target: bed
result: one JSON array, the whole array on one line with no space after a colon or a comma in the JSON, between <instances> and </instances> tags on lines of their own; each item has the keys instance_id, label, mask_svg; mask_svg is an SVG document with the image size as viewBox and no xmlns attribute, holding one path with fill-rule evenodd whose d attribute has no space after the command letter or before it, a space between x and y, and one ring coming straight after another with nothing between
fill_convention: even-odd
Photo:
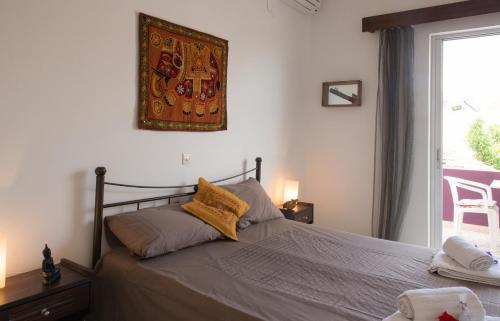
<instances>
[{"instance_id":1,"label":"bed","mask_svg":"<svg viewBox=\"0 0 500 321\"><path fill-rule=\"evenodd\" d=\"M326 320L351 321L380 320L396 311L395 298L407 289L464 285L472 289L482 301L488 315L500 316L500 288L458 281L430 274L427 270L435 250L356 235L279 218L252 225L238 233L239 241L221 240L206 243L145 260L136 259L123 247L115 247L101 258L102 217L104 208L134 203L141 204L149 200L145 199L109 204L104 204L104 185L137 186L105 182L103 170L97 170L95 235L94 240L94 257L96 265L95 312L99 320L183 320L211 321L234 320L243 321ZM255 168L244 173L256 172L256 178L260 181L262 160L258 157ZM168 195L163 198L185 196L190 193Z\"/></svg>"}]
</instances>

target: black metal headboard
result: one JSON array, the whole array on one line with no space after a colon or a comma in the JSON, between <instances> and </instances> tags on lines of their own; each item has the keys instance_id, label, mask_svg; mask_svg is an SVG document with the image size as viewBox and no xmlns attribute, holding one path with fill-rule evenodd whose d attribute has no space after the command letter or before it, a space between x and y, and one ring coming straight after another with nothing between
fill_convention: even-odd
<instances>
[{"instance_id":1,"label":"black metal headboard","mask_svg":"<svg viewBox=\"0 0 500 321\"><path fill-rule=\"evenodd\" d=\"M143 203L161 200L167 200L169 204L172 198L173 199L187 196L195 194L197 188L197 184L170 186L154 186L134 185L110 182L105 181L106 167L98 167L95 169L96 179L95 201L94 224L93 246L92 259L92 267L94 268L101 256L101 247L103 223L103 210L106 208L117 207L136 204L138 211L140 208L140 204ZM105 185L119 186L128 188L151 189L170 189L193 188L194 191L147 198L138 199L104 204L104 189ZM247 174L255 171L255 179L260 182L261 176L261 168L262 158L260 157L255 158L256 166L253 168L242 173L225 178L212 181L210 183L218 183L243 176Z\"/></svg>"}]
</instances>

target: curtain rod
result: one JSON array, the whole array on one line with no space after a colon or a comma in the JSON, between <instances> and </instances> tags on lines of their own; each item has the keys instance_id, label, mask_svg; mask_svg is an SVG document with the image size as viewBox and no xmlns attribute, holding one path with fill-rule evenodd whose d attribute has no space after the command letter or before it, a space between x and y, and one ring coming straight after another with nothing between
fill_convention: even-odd
<instances>
[{"instance_id":1,"label":"curtain rod","mask_svg":"<svg viewBox=\"0 0 500 321\"><path fill-rule=\"evenodd\" d=\"M381 15L366 17L362 19L362 32L374 32L378 30L399 27L410 26L419 24L446 20L500 12L500 0L470 0L441 5L393 13Z\"/></svg>"}]
</instances>

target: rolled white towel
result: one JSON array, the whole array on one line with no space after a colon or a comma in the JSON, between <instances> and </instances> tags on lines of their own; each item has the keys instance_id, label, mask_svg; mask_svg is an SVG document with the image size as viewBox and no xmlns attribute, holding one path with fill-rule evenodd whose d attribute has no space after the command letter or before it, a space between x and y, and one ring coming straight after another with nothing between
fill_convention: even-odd
<instances>
[{"instance_id":1,"label":"rolled white towel","mask_svg":"<svg viewBox=\"0 0 500 321\"><path fill-rule=\"evenodd\" d=\"M461 302L466 303L472 320L484 320L485 311L477 296L469 289L465 287L451 287L447 288L408 290L397 297L397 304L398 310L402 313L404 317L418 321L423 321L434 320L446 311L457 319L463 311L463 306Z\"/></svg>"},{"instance_id":2,"label":"rolled white towel","mask_svg":"<svg viewBox=\"0 0 500 321\"><path fill-rule=\"evenodd\" d=\"M402 313L398 311L390 316L383 319L382 321L411 321L411 319L405 318L403 314ZM486 316L484 320L485 321L500 321L500 317L498 317Z\"/></svg>"},{"instance_id":3,"label":"rolled white towel","mask_svg":"<svg viewBox=\"0 0 500 321\"><path fill-rule=\"evenodd\" d=\"M489 255L485 252L480 250L471 243L459 236L453 236L448 238L445 242L443 246L443 250L446 254L459 263L468 269L476 271L484 271L489 269L494 263L494 259Z\"/></svg>"}]
</instances>

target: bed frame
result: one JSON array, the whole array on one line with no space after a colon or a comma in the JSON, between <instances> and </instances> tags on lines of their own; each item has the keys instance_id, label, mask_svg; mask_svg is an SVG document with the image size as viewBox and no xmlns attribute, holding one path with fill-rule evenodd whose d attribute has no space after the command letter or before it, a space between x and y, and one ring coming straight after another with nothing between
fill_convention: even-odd
<instances>
[{"instance_id":1,"label":"bed frame","mask_svg":"<svg viewBox=\"0 0 500 321\"><path fill-rule=\"evenodd\" d=\"M172 199L188 196L195 194L197 189L197 184L170 186L155 186L133 185L120 183L108 182L105 181L106 167L97 167L95 170L96 178L95 201L94 224L92 263L92 268L94 268L101 256L101 247L103 223L103 210L106 208L118 207L135 204L137 205L137 210L141 209L139 204L161 200L167 200L169 205ZM104 204L104 191L105 185L120 186L120 187L144 189L175 189L192 188L195 190L188 192L178 193L155 197L145 198ZM210 183L218 183L240 177L255 171L255 179L260 182L261 176L261 168L262 158L258 156L255 160L256 166L253 168L239 174L213 181Z\"/></svg>"}]
</instances>

